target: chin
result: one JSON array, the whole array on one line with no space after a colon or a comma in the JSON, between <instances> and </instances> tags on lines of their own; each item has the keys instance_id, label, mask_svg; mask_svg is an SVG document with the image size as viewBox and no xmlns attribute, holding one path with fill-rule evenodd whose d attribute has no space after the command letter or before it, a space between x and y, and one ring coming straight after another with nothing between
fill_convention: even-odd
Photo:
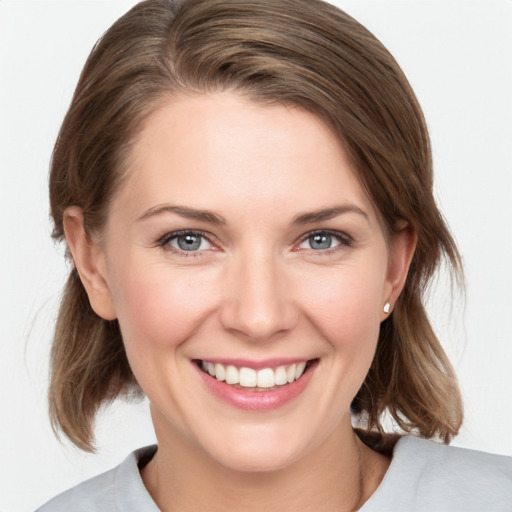
<instances>
[{"instance_id":1,"label":"chin","mask_svg":"<svg viewBox=\"0 0 512 512\"><path fill-rule=\"evenodd\" d=\"M220 465L233 471L246 472L269 472L278 471L289 467L299 460L309 450L298 440L293 439L293 435L288 434L277 434L270 429L262 433L260 428L256 433L249 428L239 435L225 436L229 441L222 443L214 442L210 445L212 449L207 451L210 458Z\"/></svg>"},{"instance_id":2,"label":"chin","mask_svg":"<svg viewBox=\"0 0 512 512\"><path fill-rule=\"evenodd\" d=\"M288 453L280 453L273 450L268 450L264 452L260 451L256 454L252 449L246 450L241 449L230 453L224 453L215 457L217 462L226 468L234 471L248 473L265 473L278 471L288 468L296 462L297 458Z\"/></svg>"}]
</instances>

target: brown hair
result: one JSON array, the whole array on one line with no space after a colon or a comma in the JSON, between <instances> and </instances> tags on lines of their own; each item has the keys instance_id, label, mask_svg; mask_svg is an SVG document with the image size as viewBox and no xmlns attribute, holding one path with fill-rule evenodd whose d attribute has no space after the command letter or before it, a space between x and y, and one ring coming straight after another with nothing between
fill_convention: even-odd
<instances>
[{"instance_id":1,"label":"brown hair","mask_svg":"<svg viewBox=\"0 0 512 512\"><path fill-rule=\"evenodd\" d=\"M410 85L392 56L368 30L342 11L320 0L203 0L149 0L136 5L105 33L87 60L54 148L50 178L50 197L55 239L63 239L63 212L72 205L82 207L86 232L100 231L107 216L110 199L120 185L130 146L147 117L168 97L179 92L196 93L227 89L242 92L254 101L295 105L313 112L328 123L350 155L354 169L390 232L405 218L417 233L418 243L404 289L389 318L382 323L376 356L364 383L353 402L352 411L365 421L367 431L383 434L382 417L389 413L402 430L449 441L462 423L462 403L453 370L427 318L422 299L427 286L440 263L445 259L456 276L462 275L458 251L433 199L430 143L424 118ZM51 356L50 413L54 428L62 430L77 446L92 451L94 416L101 405L119 395L138 389L126 357L117 321L107 322L93 313L75 268L66 285L59 314Z\"/></svg>"}]
</instances>

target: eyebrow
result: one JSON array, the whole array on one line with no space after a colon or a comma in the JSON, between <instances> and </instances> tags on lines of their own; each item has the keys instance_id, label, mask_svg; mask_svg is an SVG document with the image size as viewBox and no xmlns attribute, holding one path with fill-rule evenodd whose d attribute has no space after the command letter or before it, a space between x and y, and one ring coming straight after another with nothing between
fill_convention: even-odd
<instances>
[{"instance_id":1,"label":"eyebrow","mask_svg":"<svg viewBox=\"0 0 512 512\"><path fill-rule=\"evenodd\" d=\"M216 225L225 225L226 221L224 217L210 211L179 206L169 205L157 205L145 211L136 221L142 221L152 217L166 213L173 213L189 219L197 220Z\"/></svg>"},{"instance_id":2,"label":"eyebrow","mask_svg":"<svg viewBox=\"0 0 512 512\"><path fill-rule=\"evenodd\" d=\"M344 204L342 205L336 206L303 213L300 214L295 217L292 223L294 225L303 225L328 220L346 213L355 213L364 217L368 221L369 219L368 214L363 210L357 206L352 204Z\"/></svg>"},{"instance_id":3,"label":"eyebrow","mask_svg":"<svg viewBox=\"0 0 512 512\"><path fill-rule=\"evenodd\" d=\"M142 221L152 217L166 213L173 213L185 218L197 220L216 225L226 225L227 222L225 218L211 211L181 206L167 205L165 204L152 207L145 211L136 221ZM362 216L369 221L368 215L363 209L351 204L342 205L301 213L294 217L291 225L303 225L328 220L347 213L355 213Z\"/></svg>"}]
</instances>

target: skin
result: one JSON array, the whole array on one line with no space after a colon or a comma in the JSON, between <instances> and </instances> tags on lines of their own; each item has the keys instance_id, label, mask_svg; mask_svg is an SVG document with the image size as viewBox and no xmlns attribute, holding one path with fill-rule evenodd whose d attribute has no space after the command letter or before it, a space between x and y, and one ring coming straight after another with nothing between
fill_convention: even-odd
<instances>
[{"instance_id":1,"label":"skin","mask_svg":"<svg viewBox=\"0 0 512 512\"><path fill-rule=\"evenodd\" d=\"M363 445L352 431L349 406L363 381L374 355L385 302L394 304L403 286L415 245L415 234L405 225L391 238L384 233L378 214L358 181L337 138L315 115L296 108L258 105L232 92L174 98L148 118L132 150L127 178L112 201L106 226L100 234L90 237L84 233L80 208L72 207L65 212L66 238L94 310L105 319L119 319L128 358L137 380L149 399L159 448L153 460L141 472L151 496L162 510L352 510L362 505L379 485L390 461ZM228 357L256 360L274 358L320 359L308 385L300 395L275 411L242 411L218 399L205 387L192 360ZM165 243L162 238L182 229L205 233L198 251L181 251L177 238ZM192 219L174 211L156 211L164 205L208 211L224 219L221 225L206 219ZM346 210L328 219L294 223L299 215L341 205ZM312 243L311 232L326 231L331 235L331 247L320 249Z\"/></svg>"}]
</instances>

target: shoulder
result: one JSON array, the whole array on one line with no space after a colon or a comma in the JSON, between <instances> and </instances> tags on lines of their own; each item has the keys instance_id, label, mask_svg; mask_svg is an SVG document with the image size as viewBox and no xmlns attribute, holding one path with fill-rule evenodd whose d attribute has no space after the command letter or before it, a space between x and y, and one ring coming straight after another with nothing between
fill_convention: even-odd
<instances>
[{"instance_id":1,"label":"shoulder","mask_svg":"<svg viewBox=\"0 0 512 512\"><path fill-rule=\"evenodd\" d=\"M89 510L93 511L96 510L113 511L117 510L115 502L115 483L117 468L115 468L84 482L60 494L35 511L38 512L61 512L72 510L79 512Z\"/></svg>"},{"instance_id":2,"label":"shoulder","mask_svg":"<svg viewBox=\"0 0 512 512\"><path fill-rule=\"evenodd\" d=\"M413 467L420 469L422 474L432 480L440 480L458 487L468 484L474 488L475 484L485 484L489 489L500 490L507 490L512 493L512 458L483 452L450 446L412 437L406 437L398 447L397 455L403 462L405 467Z\"/></svg>"},{"instance_id":3,"label":"shoulder","mask_svg":"<svg viewBox=\"0 0 512 512\"><path fill-rule=\"evenodd\" d=\"M133 452L118 466L106 472L88 480L60 494L39 508L36 512L68 512L72 510L76 512L126 512L144 510L150 512L158 510L144 486L138 469L139 461L151 458L156 450L156 446L150 446Z\"/></svg>"},{"instance_id":4,"label":"shoulder","mask_svg":"<svg viewBox=\"0 0 512 512\"><path fill-rule=\"evenodd\" d=\"M485 511L490 512L512 511L512 457L500 456L477 451L443 445L407 435L398 442L393 453L393 460L379 488L368 502L369 507L361 510L388 510L427 511L432 512L449 510L453 512Z\"/></svg>"}]
</instances>

